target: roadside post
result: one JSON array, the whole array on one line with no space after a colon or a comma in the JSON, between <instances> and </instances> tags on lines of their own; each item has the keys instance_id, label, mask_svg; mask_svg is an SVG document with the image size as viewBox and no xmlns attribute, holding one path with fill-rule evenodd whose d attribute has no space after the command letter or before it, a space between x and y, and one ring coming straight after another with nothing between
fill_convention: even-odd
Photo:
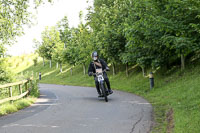
<instances>
[{"instance_id":1,"label":"roadside post","mask_svg":"<svg viewBox=\"0 0 200 133\"><path fill-rule=\"evenodd\" d=\"M39 80L41 80L41 72L39 72Z\"/></svg>"},{"instance_id":2,"label":"roadside post","mask_svg":"<svg viewBox=\"0 0 200 133\"><path fill-rule=\"evenodd\" d=\"M151 71L149 74L150 87L150 91L154 86L154 80L153 73Z\"/></svg>"}]
</instances>

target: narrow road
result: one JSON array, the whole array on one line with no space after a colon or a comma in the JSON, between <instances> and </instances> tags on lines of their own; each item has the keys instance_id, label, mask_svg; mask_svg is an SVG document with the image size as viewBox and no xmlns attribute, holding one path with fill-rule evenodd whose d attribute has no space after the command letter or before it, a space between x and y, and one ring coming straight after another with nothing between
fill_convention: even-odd
<instances>
[{"instance_id":1,"label":"narrow road","mask_svg":"<svg viewBox=\"0 0 200 133\"><path fill-rule=\"evenodd\" d=\"M145 100L135 95L118 91L114 91L112 95L108 97L110 99L107 103L102 99L97 99L97 93L95 88L87 87L81 87L58 85L40 84L40 89L41 95L37 102L31 106L16 113L1 117L0 118L0 133L147 133L150 131L152 120L152 106Z\"/></svg>"}]
</instances>

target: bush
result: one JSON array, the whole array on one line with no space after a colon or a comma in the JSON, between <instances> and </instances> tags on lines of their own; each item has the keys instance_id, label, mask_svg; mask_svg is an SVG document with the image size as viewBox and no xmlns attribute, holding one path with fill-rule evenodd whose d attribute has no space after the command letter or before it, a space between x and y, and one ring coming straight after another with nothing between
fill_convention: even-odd
<instances>
[{"instance_id":1,"label":"bush","mask_svg":"<svg viewBox=\"0 0 200 133\"><path fill-rule=\"evenodd\" d=\"M38 62L38 57L36 57L33 59L34 65L35 66L36 66Z\"/></svg>"},{"instance_id":2,"label":"bush","mask_svg":"<svg viewBox=\"0 0 200 133\"><path fill-rule=\"evenodd\" d=\"M8 69L7 65L9 64L6 64L6 60L0 59L0 84L2 84L13 81L14 74L9 70L11 69Z\"/></svg>"},{"instance_id":3,"label":"bush","mask_svg":"<svg viewBox=\"0 0 200 133\"><path fill-rule=\"evenodd\" d=\"M33 80L32 83L32 89L30 93L31 96L35 97L39 97L39 93L38 84L38 80Z\"/></svg>"}]
</instances>

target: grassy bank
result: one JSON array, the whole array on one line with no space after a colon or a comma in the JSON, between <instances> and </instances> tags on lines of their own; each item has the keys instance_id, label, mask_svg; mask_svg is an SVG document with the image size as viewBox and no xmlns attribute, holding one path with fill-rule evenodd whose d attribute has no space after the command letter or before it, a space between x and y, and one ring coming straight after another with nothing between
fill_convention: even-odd
<instances>
[{"instance_id":1,"label":"grassy bank","mask_svg":"<svg viewBox=\"0 0 200 133\"><path fill-rule=\"evenodd\" d=\"M7 57L8 68L11 72L12 70L12 78L13 78L12 82L21 81L30 77L31 75L31 73L23 73L23 70L33 65L33 59L37 57L37 55L32 54L30 55L25 55L16 57L8 58ZM39 95L38 86L37 87L38 81L34 80L32 82L32 91L31 91L29 96L18 100L17 101L13 101L13 103L8 102L6 103L0 104L0 116L1 116L12 113L27 107L34 103ZM9 97L9 90L7 89L1 89L0 92L0 99L3 99ZM19 90L16 86L12 88L12 94L13 96L17 96L20 95L20 91ZM25 92L26 91L24 85L22 86L23 90L21 91Z\"/></svg>"},{"instance_id":2,"label":"grassy bank","mask_svg":"<svg viewBox=\"0 0 200 133\"><path fill-rule=\"evenodd\" d=\"M108 72L112 88L118 90L129 92L143 97L149 101L153 105L154 111L154 116L155 124L152 132L164 132L187 133L198 133L200 130L199 124L200 126L200 88L199 84L200 80L200 63L189 64L185 71L181 72L179 68L175 67L169 71L161 72L158 71L154 76L155 80L155 88L150 91L149 88L149 79L143 77L140 68L134 68L129 70L130 74L129 77L126 77L125 72L125 67L121 66L119 67L117 75L113 76L112 72ZM33 71L35 75L39 72L43 73L42 74L42 78L41 83L60 84L68 85L87 86L94 86L93 78L83 74L82 66L78 66L73 69L73 75L71 75L69 67L66 65L63 66L63 71L64 72L60 73L58 68L57 70L55 63L51 69L48 64L44 68L41 61L37 66L31 66L24 70L24 73L30 73Z\"/></svg>"},{"instance_id":3,"label":"grassy bank","mask_svg":"<svg viewBox=\"0 0 200 133\"><path fill-rule=\"evenodd\" d=\"M0 116L6 115L12 113L16 112L22 109L24 109L24 108L29 106L36 101L36 98L34 97L29 97L27 98L21 99L14 102L13 104L7 103L0 105Z\"/></svg>"}]
</instances>

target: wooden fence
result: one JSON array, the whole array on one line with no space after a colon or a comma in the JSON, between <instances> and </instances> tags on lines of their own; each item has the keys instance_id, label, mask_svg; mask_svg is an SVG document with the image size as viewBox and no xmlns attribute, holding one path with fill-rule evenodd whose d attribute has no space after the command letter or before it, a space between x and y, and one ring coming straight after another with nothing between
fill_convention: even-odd
<instances>
[{"instance_id":1,"label":"wooden fence","mask_svg":"<svg viewBox=\"0 0 200 133\"><path fill-rule=\"evenodd\" d=\"M13 83L9 83L4 85L0 85L0 92L3 89L8 89L9 95L7 98L1 99L0 100L0 104L10 101L11 103L15 100L17 100L23 97L28 95L30 92L32 88L32 82L33 78L31 78L29 79ZM15 86L15 90L17 88L19 92L19 95L15 96L13 96L13 89ZM0 95L2 95L2 91L1 93Z\"/></svg>"}]
</instances>

